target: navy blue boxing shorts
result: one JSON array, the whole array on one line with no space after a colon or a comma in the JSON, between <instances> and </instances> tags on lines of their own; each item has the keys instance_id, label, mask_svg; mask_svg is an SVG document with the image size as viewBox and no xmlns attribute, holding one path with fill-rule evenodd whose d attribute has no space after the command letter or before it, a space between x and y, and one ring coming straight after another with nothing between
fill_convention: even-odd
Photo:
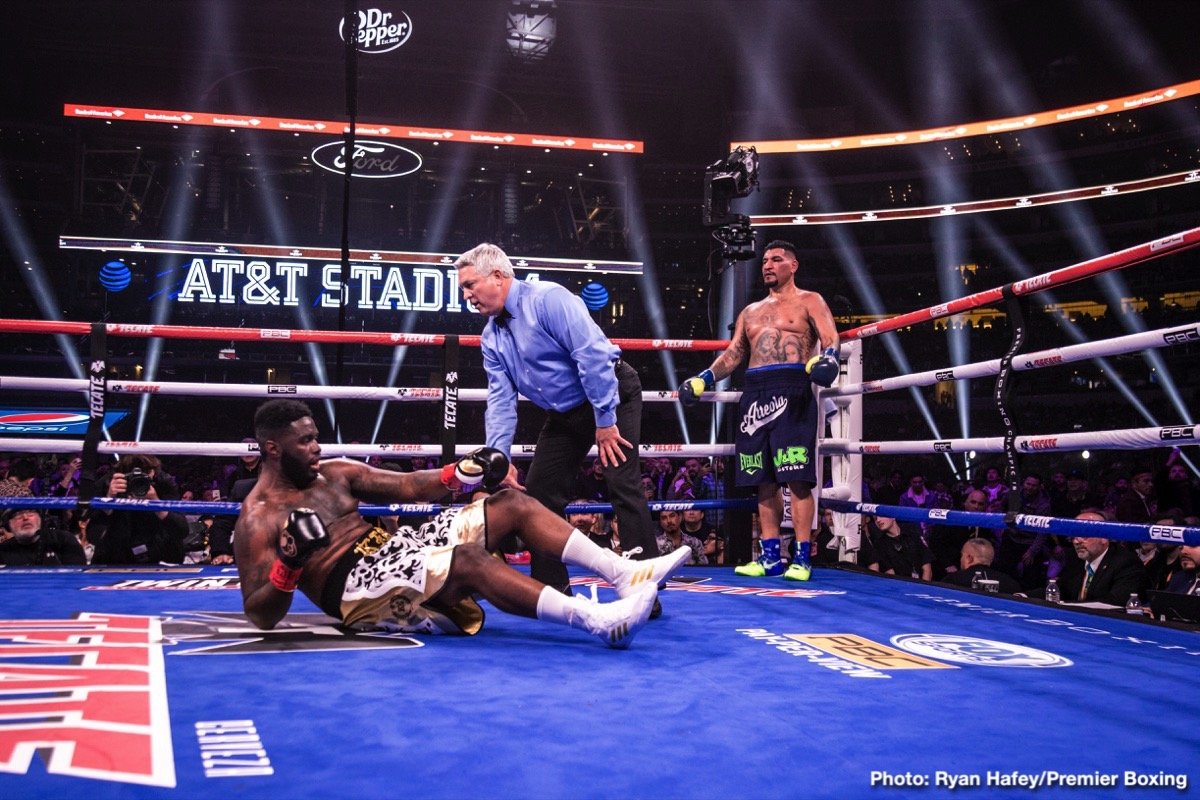
<instances>
[{"instance_id":1,"label":"navy blue boxing shorts","mask_svg":"<svg viewBox=\"0 0 1200 800\"><path fill-rule=\"evenodd\" d=\"M771 483L804 482L812 486L816 481L815 447L818 415L816 399L803 364L780 364L752 368L747 371L740 403L741 420L736 438L736 481L738 486L753 486Z\"/></svg>"}]
</instances>

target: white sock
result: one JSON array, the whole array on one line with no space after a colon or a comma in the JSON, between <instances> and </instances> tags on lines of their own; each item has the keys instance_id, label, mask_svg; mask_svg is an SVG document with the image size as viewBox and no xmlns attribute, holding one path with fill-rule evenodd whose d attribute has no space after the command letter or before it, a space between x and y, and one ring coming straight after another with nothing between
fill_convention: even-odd
<instances>
[{"instance_id":1,"label":"white sock","mask_svg":"<svg viewBox=\"0 0 1200 800\"><path fill-rule=\"evenodd\" d=\"M583 567L610 582L622 573L625 562L614 552L600 547L575 528L570 535L562 552L561 560L566 563Z\"/></svg>"},{"instance_id":2,"label":"white sock","mask_svg":"<svg viewBox=\"0 0 1200 800\"><path fill-rule=\"evenodd\" d=\"M554 622L565 625L571 625L575 622L578 606L578 598L568 596L546 585L541 592L538 599L536 611L537 618L542 621Z\"/></svg>"}]
</instances>

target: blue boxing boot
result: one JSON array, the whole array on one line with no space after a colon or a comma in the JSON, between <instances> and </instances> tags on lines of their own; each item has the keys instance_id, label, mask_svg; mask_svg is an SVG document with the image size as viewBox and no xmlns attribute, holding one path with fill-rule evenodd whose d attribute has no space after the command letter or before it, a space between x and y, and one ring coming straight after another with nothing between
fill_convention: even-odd
<instances>
[{"instance_id":1,"label":"blue boxing boot","mask_svg":"<svg viewBox=\"0 0 1200 800\"><path fill-rule=\"evenodd\" d=\"M784 573L784 564L781 559L780 548L780 542L778 538L770 539L760 539L762 554L758 559L734 569L735 574L750 577L758 577L777 576Z\"/></svg>"}]
</instances>

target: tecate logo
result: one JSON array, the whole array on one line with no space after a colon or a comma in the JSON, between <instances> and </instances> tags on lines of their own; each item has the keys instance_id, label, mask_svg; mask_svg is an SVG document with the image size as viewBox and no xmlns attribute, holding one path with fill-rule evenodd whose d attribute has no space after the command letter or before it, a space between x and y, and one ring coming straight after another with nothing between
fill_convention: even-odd
<instances>
[{"instance_id":1,"label":"tecate logo","mask_svg":"<svg viewBox=\"0 0 1200 800\"><path fill-rule=\"evenodd\" d=\"M1026 668L1055 668L1072 666L1073 662L1059 655L1024 646L972 637L943 634L920 633L916 634L901 634L891 638L891 643L901 649L914 654L934 659L975 666Z\"/></svg>"},{"instance_id":2,"label":"tecate logo","mask_svg":"<svg viewBox=\"0 0 1200 800\"><path fill-rule=\"evenodd\" d=\"M360 52L375 54L384 53L398 48L407 42L412 33L412 20L405 12L389 12L376 8L371 8L358 11L358 32L356 44ZM345 42L345 17L339 22L339 37Z\"/></svg>"},{"instance_id":3,"label":"tecate logo","mask_svg":"<svg viewBox=\"0 0 1200 800\"><path fill-rule=\"evenodd\" d=\"M356 141L351 160L353 164L352 175L359 178L382 179L403 177L419 170L423 164L421 156L414 151L396 144L367 140ZM316 147L311 154L312 162L326 170L339 175L344 173L346 164L344 142L336 141Z\"/></svg>"},{"instance_id":4,"label":"tecate logo","mask_svg":"<svg viewBox=\"0 0 1200 800\"><path fill-rule=\"evenodd\" d=\"M1038 290L1051 284L1053 280L1050 275L1043 275L1033 278L1019 281L1014 284L1014 292L1019 295Z\"/></svg>"}]
</instances>

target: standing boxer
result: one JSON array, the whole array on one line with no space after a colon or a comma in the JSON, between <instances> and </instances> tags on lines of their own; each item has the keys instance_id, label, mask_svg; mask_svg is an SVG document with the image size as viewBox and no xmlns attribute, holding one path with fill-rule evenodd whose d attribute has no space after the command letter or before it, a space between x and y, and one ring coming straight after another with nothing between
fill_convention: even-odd
<instances>
[{"instance_id":1,"label":"standing boxer","mask_svg":"<svg viewBox=\"0 0 1200 800\"><path fill-rule=\"evenodd\" d=\"M815 446L819 415L813 384L829 387L840 371L837 355L838 334L828 306L819 294L796 287L795 278L798 268L795 246L778 239L767 244L762 261L762 274L769 296L744 308L739 314L729 347L703 372L680 385L677 396L686 407L695 404L701 394L749 358L740 408L742 419L736 441L738 486L757 486L762 553L759 559L736 568L735 573L754 577L782 575L789 580L807 581L811 576L810 551L815 502L811 492L816 481ZM781 482L789 486L796 539L796 556L785 573L779 542L782 513Z\"/></svg>"}]
</instances>

